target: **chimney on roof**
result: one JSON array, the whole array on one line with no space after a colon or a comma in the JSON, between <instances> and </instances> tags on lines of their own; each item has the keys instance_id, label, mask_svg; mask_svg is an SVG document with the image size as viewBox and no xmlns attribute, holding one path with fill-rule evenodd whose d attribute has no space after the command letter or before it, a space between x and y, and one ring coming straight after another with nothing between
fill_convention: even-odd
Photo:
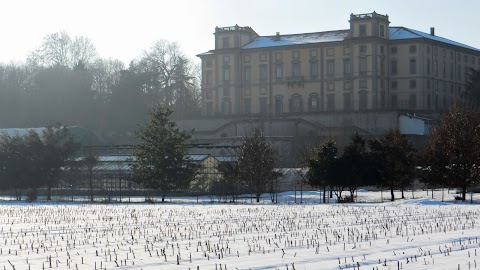
<instances>
[{"instance_id":1,"label":"chimney on roof","mask_svg":"<svg viewBox=\"0 0 480 270\"><path fill-rule=\"evenodd\" d=\"M280 32L276 32L275 41L279 41L280 39Z\"/></svg>"},{"instance_id":2,"label":"chimney on roof","mask_svg":"<svg viewBox=\"0 0 480 270\"><path fill-rule=\"evenodd\" d=\"M430 29L430 35L435 36L435 29L436 28L432 27Z\"/></svg>"}]
</instances>

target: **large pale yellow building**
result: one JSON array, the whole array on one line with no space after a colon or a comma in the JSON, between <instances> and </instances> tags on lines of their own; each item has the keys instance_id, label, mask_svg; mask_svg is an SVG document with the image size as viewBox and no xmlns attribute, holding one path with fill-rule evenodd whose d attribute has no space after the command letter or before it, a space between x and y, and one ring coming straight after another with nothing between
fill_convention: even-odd
<instances>
[{"instance_id":1,"label":"large pale yellow building","mask_svg":"<svg viewBox=\"0 0 480 270\"><path fill-rule=\"evenodd\" d=\"M452 100L465 90L468 68L480 68L480 50L436 35L433 28L427 33L403 27L390 26L389 17L374 12L367 14L350 14L350 29L311 33L264 36L260 36L250 27L242 27L237 25L230 27L216 27L215 32L215 49L198 55L202 61L202 84L203 114L207 116L233 116L238 115L279 116L326 112L369 112L399 110L417 113L426 112L438 112L447 108Z\"/></svg>"}]
</instances>

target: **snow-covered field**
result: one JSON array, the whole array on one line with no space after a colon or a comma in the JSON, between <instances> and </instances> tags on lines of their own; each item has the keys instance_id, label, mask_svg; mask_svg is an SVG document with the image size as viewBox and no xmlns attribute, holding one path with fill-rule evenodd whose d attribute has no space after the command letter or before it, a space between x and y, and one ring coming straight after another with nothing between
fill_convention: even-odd
<instances>
[{"instance_id":1,"label":"snow-covered field","mask_svg":"<svg viewBox=\"0 0 480 270\"><path fill-rule=\"evenodd\" d=\"M284 203L275 205L264 202L260 204L207 204L208 198L199 198L204 204L195 204L197 198L183 199L182 203L148 204L134 203L129 204L31 203L4 201L0 203L0 269L202 269L371 269L480 269L480 208L478 204L453 203L453 194L444 193L445 202L441 202L441 191L437 191L433 200L423 192L414 193L413 198L392 202L378 203L382 196L387 199L389 194L363 191L358 193L358 201L370 201L353 204L318 204L319 196L318 192L305 192L301 198L307 204L293 204L294 193L283 193L278 200ZM179 202L179 198L172 198L172 202ZM474 195L473 200L477 202L480 198ZM297 203L301 195L297 192Z\"/></svg>"}]
</instances>

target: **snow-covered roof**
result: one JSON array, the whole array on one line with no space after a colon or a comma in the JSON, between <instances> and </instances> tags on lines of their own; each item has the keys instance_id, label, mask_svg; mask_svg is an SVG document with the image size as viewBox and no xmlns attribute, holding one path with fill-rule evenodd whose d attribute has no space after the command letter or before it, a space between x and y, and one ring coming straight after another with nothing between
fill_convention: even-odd
<instances>
[{"instance_id":1,"label":"snow-covered roof","mask_svg":"<svg viewBox=\"0 0 480 270\"><path fill-rule=\"evenodd\" d=\"M238 158L234 156L214 156L214 158L218 160L220 162L232 162L237 160Z\"/></svg>"},{"instance_id":2,"label":"snow-covered roof","mask_svg":"<svg viewBox=\"0 0 480 270\"><path fill-rule=\"evenodd\" d=\"M117 163L127 163L129 164L133 162L136 162L136 156L132 155L102 155L96 157L98 163L112 163L110 162ZM186 156L185 154L185 159L196 162L197 161L202 161L209 157L211 155L205 154L187 154ZM84 159L86 157L83 156L75 158L75 161L80 161Z\"/></svg>"},{"instance_id":3,"label":"snow-covered roof","mask_svg":"<svg viewBox=\"0 0 480 270\"><path fill-rule=\"evenodd\" d=\"M27 135L30 131L33 131L38 134L42 134L46 128L42 127L40 128L14 128L0 129L0 133L3 133L9 136L23 136Z\"/></svg>"},{"instance_id":4,"label":"snow-covered roof","mask_svg":"<svg viewBox=\"0 0 480 270\"><path fill-rule=\"evenodd\" d=\"M269 36L261 36L256 38L251 42L244 46L243 49L248 49L270 47L284 46L316 43L331 42L342 41L348 36L349 30L337 30L339 31L318 32L314 33L294 34L289 35Z\"/></svg>"},{"instance_id":5,"label":"snow-covered roof","mask_svg":"<svg viewBox=\"0 0 480 270\"><path fill-rule=\"evenodd\" d=\"M418 119L423 120L429 122L434 122L435 120L431 118L420 116L419 116L415 114L413 114L413 115L408 113L404 115L400 115L399 117L405 117Z\"/></svg>"},{"instance_id":6,"label":"snow-covered roof","mask_svg":"<svg viewBox=\"0 0 480 270\"><path fill-rule=\"evenodd\" d=\"M197 57L204 56L212 55L214 54L210 51L206 52L198 54L197 53Z\"/></svg>"},{"instance_id":7,"label":"snow-covered roof","mask_svg":"<svg viewBox=\"0 0 480 270\"><path fill-rule=\"evenodd\" d=\"M480 51L480 49L475 48L449 39L434 35L432 35L416 30L403 27L390 27L389 31L390 35L390 40L416 39L423 38L448 44L476 51Z\"/></svg>"},{"instance_id":8,"label":"snow-covered roof","mask_svg":"<svg viewBox=\"0 0 480 270\"><path fill-rule=\"evenodd\" d=\"M67 126L66 128L71 136L78 142L86 144L98 144L100 141L98 137L91 131L85 128L77 126ZM43 137L43 133L46 129L46 127L38 127L36 128L12 128L0 129L0 135L5 134L10 137L17 136L26 136L31 131L33 131L39 135Z\"/></svg>"},{"instance_id":9,"label":"snow-covered roof","mask_svg":"<svg viewBox=\"0 0 480 270\"><path fill-rule=\"evenodd\" d=\"M93 167L93 171L111 172L120 173L118 172L126 173L130 174L132 170L131 165L135 160L135 156L125 155L103 155L101 156L97 156L97 161ZM73 159L76 161L82 161L87 157L80 156Z\"/></svg>"},{"instance_id":10,"label":"snow-covered roof","mask_svg":"<svg viewBox=\"0 0 480 270\"><path fill-rule=\"evenodd\" d=\"M123 162L128 163L134 162L136 161L136 157L132 155L102 155L100 156L96 156L96 159L98 163L107 162L115 162L119 163ZM85 159L87 157L85 156L80 156L73 159L76 161L81 161Z\"/></svg>"},{"instance_id":11,"label":"snow-covered roof","mask_svg":"<svg viewBox=\"0 0 480 270\"><path fill-rule=\"evenodd\" d=\"M193 154L191 155L186 155L185 158L192 161L202 161L207 158L208 158L209 155L207 154Z\"/></svg>"},{"instance_id":12,"label":"snow-covered roof","mask_svg":"<svg viewBox=\"0 0 480 270\"><path fill-rule=\"evenodd\" d=\"M127 155L110 155L108 156L98 156L97 158L99 162L130 162L135 160L136 159L135 156Z\"/></svg>"},{"instance_id":13,"label":"snow-covered roof","mask_svg":"<svg viewBox=\"0 0 480 270\"><path fill-rule=\"evenodd\" d=\"M337 30L335 31L295 34L267 36L260 36L256 38L251 42L244 46L243 49L250 49L272 47L307 44L331 42L340 42L348 38L349 30ZM456 46L476 51L480 51L479 49L442 37L433 35L416 30L403 27L390 27L389 30L391 40L419 39L423 38ZM202 55L210 54L212 52L208 52Z\"/></svg>"},{"instance_id":14,"label":"snow-covered roof","mask_svg":"<svg viewBox=\"0 0 480 270\"><path fill-rule=\"evenodd\" d=\"M113 172L121 172L129 174L132 172L132 168L130 164L129 163L119 162L103 162L95 165L93 168L94 171Z\"/></svg>"}]
</instances>

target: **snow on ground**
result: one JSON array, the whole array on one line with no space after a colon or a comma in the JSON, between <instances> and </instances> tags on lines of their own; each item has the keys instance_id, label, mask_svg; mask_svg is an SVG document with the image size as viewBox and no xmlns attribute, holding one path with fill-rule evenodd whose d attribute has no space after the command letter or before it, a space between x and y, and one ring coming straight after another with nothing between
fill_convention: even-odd
<instances>
[{"instance_id":1,"label":"snow on ground","mask_svg":"<svg viewBox=\"0 0 480 270\"><path fill-rule=\"evenodd\" d=\"M296 194L297 204L293 204L296 192L282 193L279 197L280 204L269 204L267 194L261 204L250 203L250 199L244 197L244 204L208 203L218 199L208 197L190 198L168 198L173 202L162 204L130 203L119 204L49 203L44 202L30 203L4 201L0 203L0 269L202 269L372 269L480 269L480 209L478 204L454 203L453 193L444 192L445 203L441 201L441 191L436 191L433 199L423 191L408 195L411 199L380 203L382 196L387 200L388 193L358 191L358 204L318 204L320 197L318 192L303 192L300 205L300 192ZM475 195L472 200L477 203L480 198Z\"/></svg>"}]
</instances>

